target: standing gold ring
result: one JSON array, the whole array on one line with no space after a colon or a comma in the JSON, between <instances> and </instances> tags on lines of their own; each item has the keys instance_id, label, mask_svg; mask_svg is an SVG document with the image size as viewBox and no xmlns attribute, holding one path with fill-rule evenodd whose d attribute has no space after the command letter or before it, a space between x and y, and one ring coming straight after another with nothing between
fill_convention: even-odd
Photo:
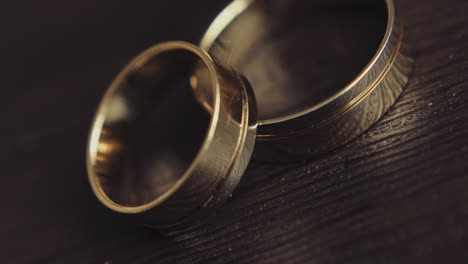
<instances>
[{"instance_id":1,"label":"standing gold ring","mask_svg":"<svg viewBox=\"0 0 468 264\"><path fill-rule=\"evenodd\" d=\"M409 56L403 41L403 30L393 0L368 0L352 1L332 0L328 1L286 0L235 0L218 15L201 40L200 46L218 59L231 65L244 74L251 82L259 104L259 118L256 150L262 158L301 158L327 152L352 140L378 121L393 104L402 92L412 71L413 60ZM246 70L242 60L250 56L255 56L251 51L261 40L266 39L275 27L282 27L282 19L308 14L310 10L346 5L357 8L375 5L383 5L385 2L387 17L385 34L376 53L364 69L345 87L317 103L289 111L266 116L262 114L263 100L272 95L274 91L258 91L260 84L256 81L255 71ZM269 108L282 107L282 104L268 104ZM200 101L204 101L203 95L198 95ZM309 89L314 89L312 82ZM315 58L306 58L307 61ZM317 39L321 36L313 36Z\"/></svg>"},{"instance_id":2,"label":"standing gold ring","mask_svg":"<svg viewBox=\"0 0 468 264\"><path fill-rule=\"evenodd\" d=\"M235 188L249 162L254 146L257 123L255 98L247 81L231 69L214 61L206 52L191 44L182 42L167 42L150 48L138 56L121 71L110 86L99 106L91 130L87 153L87 166L90 183L95 194L104 205L117 212L138 216L147 226L158 227L172 226L196 217L206 208L213 207L225 200ZM208 113L194 97L189 82L197 84L211 100L212 112Z\"/></svg>"}]
</instances>

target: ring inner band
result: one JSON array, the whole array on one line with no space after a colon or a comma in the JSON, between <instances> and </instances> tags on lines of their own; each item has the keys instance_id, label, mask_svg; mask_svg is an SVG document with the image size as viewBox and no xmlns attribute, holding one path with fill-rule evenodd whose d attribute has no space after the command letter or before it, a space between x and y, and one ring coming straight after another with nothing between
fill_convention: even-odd
<instances>
[{"instance_id":1,"label":"ring inner band","mask_svg":"<svg viewBox=\"0 0 468 264\"><path fill-rule=\"evenodd\" d=\"M259 0L253 1L238 1L239 5L243 2L252 2L241 14L231 21L214 40L206 34L202 48L209 42L214 41L208 50L216 57L227 62L247 77L251 83L257 98L260 123L268 123L268 120L280 119L313 107L340 91L358 75L372 59L384 37L387 21L386 1L323 1Z\"/></svg>"},{"instance_id":2,"label":"ring inner band","mask_svg":"<svg viewBox=\"0 0 468 264\"><path fill-rule=\"evenodd\" d=\"M189 79L194 71L207 72L206 66L195 53L182 49L175 49L162 52L153 57L146 58L125 69L114 82L103 101L98 114L98 118L94 130L96 144L92 144L89 152L94 153L91 171L97 174L93 178L102 194L115 206L133 208L143 206L159 198L170 190L190 167L206 137L211 117L194 97L189 84ZM213 91L212 87L205 87L209 92ZM204 82L209 86L211 82Z\"/></svg>"}]
</instances>

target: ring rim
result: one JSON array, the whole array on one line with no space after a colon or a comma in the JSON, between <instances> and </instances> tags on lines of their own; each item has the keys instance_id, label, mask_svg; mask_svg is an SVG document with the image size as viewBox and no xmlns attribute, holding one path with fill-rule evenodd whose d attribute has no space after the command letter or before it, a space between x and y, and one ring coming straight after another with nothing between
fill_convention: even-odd
<instances>
[{"instance_id":1,"label":"ring rim","mask_svg":"<svg viewBox=\"0 0 468 264\"><path fill-rule=\"evenodd\" d=\"M107 90L99 105L92 124L86 153L86 163L88 174L88 178L93 191L98 199L107 207L116 212L127 214L139 214L150 210L162 204L171 198L191 176L201 157L213 144L213 138L217 130L217 125L221 110L220 83L217 70L214 62L207 52L192 44L180 41L172 41L158 44L149 48L138 55L133 59L120 71ZM189 166L180 178L171 186L169 190L149 202L142 205L134 206L124 206L113 201L106 193L99 182L99 178L93 168L96 161L97 151L101 133L108 110L108 104L111 97L118 89L120 84L127 74L145 64L148 60L161 53L177 49L186 50L191 52L201 59L209 71L213 92L214 111L212 113L206 135L203 140L199 149Z\"/></svg>"},{"instance_id":2,"label":"ring rim","mask_svg":"<svg viewBox=\"0 0 468 264\"><path fill-rule=\"evenodd\" d=\"M376 67L393 38L396 25L395 5L393 0L385 0L387 13L387 22L384 35L377 50L370 61L366 65L346 86L320 102L298 111L282 116L258 121L259 129L256 140L263 141L275 140L281 138L290 137L294 135L332 121L351 108L357 105L378 85L378 81L376 81L366 87L350 100L339 107L331 111L327 108L333 103L339 101L357 86L362 81L366 78L370 71ZM243 14L256 0L234 0L220 12L206 31L199 44L201 48L210 51L223 32L228 28L231 23ZM385 62L385 69L379 72L379 76L377 80L383 78L388 71L393 65L395 58L399 51L402 40L403 29L399 28L397 44L392 52L394 57ZM299 119L306 118L311 115L318 113L320 111L328 111L324 118L320 116L320 120L307 120L308 123L301 128L290 129L296 127L296 123Z\"/></svg>"}]
</instances>

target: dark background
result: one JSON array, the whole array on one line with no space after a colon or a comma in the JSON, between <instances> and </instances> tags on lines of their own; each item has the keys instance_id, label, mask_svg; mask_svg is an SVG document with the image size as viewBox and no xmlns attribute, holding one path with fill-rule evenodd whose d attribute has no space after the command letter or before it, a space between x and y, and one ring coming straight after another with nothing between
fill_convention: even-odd
<instances>
[{"instance_id":1,"label":"dark background","mask_svg":"<svg viewBox=\"0 0 468 264\"><path fill-rule=\"evenodd\" d=\"M468 263L468 15L468 2L464 0L419 0L397 1L408 29L406 35L416 61L415 71L405 92L385 117L367 132L346 146L316 159L286 164L252 163L233 197L209 224L192 231L164 234L136 226L106 209L95 199L87 182L84 157L87 134L97 103L109 83L122 66L137 53L153 44L167 40L186 40L196 43L212 19L229 2L225 0L185 1L181 0L163 1L48 1L10 2L2 7L0 52L2 81L0 112L2 123L0 138L0 162L2 174L0 188L1 211L0 220L0 257L2 263L337 263Z\"/></svg>"}]
</instances>

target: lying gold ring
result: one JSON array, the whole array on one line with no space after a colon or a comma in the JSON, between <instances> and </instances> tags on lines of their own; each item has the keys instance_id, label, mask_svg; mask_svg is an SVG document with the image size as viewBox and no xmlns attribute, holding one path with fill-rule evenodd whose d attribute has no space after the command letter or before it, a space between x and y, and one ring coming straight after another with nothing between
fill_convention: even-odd
<instances>
[{"instance_id":1,"label":"lying gold ring","mask_svg":"<svg viewBox=\"0 0 468 264\"><path fill-rule=\"evenodd\" d=\"M92 126L87 153L87 166L90 183L95 194L103 204L114 211L138 216L147 226L164 227L182 223L201 214L202 208L210 208L224 201L237 185L250 159L254 146L257 123L255 98L247 81L231 69L216 62L204 51L194 45L182 42L167 42L153 47L139 55L122 70L110 86L100 104ZM193 96L189 82L198 82L198 88L211 98L212 112L208 113Z\"/></svg>"},{"instance_id":2,"label":"lying gold ring","mask_svg":"<svg viewBox=\"0 0 468 264\"><path fill-rule=\"evenodd\" d=\"M332 0L328 1L286 0L235 0L218 15L201 40L200 46L218 59L231 65L246 76L251 83L258 101L259 119L256 150L262 158L280 155L282 159L289 157L294 158L302 158L326 152L344 144L361 134L380 119L385 112L392 106L403 90L412 71L413 60L408 56L403 40L403 29L397 15L393 0L370 0L352 1ZM365 8L366 6L379 5L387 11L386 32L375 55L363 70L344 88L328 96L319 102L306 105L300 109L293 109L287 112L264 115L263 107L283 107L282 103L291 103L288 97L280 98L279 103L262 103L268 101L277 87L273 87L269 90L259 90L265 80L256 81L256 68L250 67L244 60L257 56L252 50L266 44L272 31L286 32L290 29L283 25L283 19L300 19L310 15L313 10L327 9L344 6L356 9ZM318 36L312 36L319 41L328 41ZM198 95L199 101L204 101L203 95ZM268 76L263 79L272 78L275 76Z\"/></svg>"}]
</instances>

